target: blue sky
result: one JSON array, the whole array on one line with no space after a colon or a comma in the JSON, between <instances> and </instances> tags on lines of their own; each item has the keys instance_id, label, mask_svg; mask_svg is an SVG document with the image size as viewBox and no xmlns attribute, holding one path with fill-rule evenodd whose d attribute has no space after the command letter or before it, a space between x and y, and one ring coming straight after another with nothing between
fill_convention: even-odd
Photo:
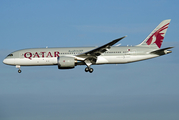
<instances>
[{"instance_id":1,"label":"blue sky","mask_svg":"<svg viewBox=\"0 0 179 120\"><path fill-rule=\"evenodd\" d=\"M168 55L144 61L134 63L118 65L107 65L93 66L95 72L91 74L84 72L85 66L78 66L74 69L70 70L58 70L57 66L27 67L22 67L22 73L18 75L17 70L14 66L8 66L0 63L0 120L54 120L92 120L132 120L151 120L155 119L162 120L174 120L179 119L179 93L178 80L179 76L178 71L179 59L177 51L179 43L178 38L179 18L178 13L179 9L178 6L179 2L176 0L171 1L167 0L152 0L148 1L136 0L124 0L120 1L116 0L109 1L105 0L92 1L72 0L61 1L35 0L30 1L18 0L14 1L10 0L0 2L0 56L1 61L11 52L19 49L30 48L51 47L96 46L102 45L114 39L127 35L127 37L119 42L123 45L136 45L143 41L154 28L164 19L171 19L171 23L165 37L162 47L174 46L173 53Z\"/></svg>"}]
</instances>

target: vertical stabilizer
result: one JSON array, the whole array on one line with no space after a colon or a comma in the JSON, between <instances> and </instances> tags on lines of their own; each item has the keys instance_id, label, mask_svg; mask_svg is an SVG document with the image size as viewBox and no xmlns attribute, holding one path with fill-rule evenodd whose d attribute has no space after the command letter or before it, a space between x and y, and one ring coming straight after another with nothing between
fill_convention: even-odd
<instances>
[{"instance_id":1,"label":"vertical stabilizer","mask_svg":"<svg viewBox=\"0 0 179 120\"><path fill-rule=\"evenodd\" d=\"M138 46L152 47L156 48L160 48L162 44L164 38L168 27L171 20L172 19L167 19L169 20L165 20L160 23L149 35L150 36L146 36L148 37L140 44Z\"/></svg>"}]
</instances>

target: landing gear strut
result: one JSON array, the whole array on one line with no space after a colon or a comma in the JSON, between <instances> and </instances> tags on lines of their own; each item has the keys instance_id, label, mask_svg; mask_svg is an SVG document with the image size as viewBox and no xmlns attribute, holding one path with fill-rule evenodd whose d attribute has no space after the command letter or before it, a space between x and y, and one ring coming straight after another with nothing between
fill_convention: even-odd
<instances>
[{"instance_id":1,"label":"landing gear strut","mask_svg":"<svg viewBox=\"0 0 179 120\"><path fill-rule=\"evenodd\" d=\"M92 64L90 60L88 59L87 59L84 61L87 67L85 68L85 72L89 72L92 73L94 71L93 68L90 67Z\"/></svg>"},{"instance_id":2,"label":"landing gear strut","mask_svg":"<svg viewBox=\"0 0 179 120\"><path fill-rule=\"evenodd\" d=\"M16 68L20 69L18 71L18 73L21 73L22 72L20 68L20 65L16 65Z\"/></svg>"}]
</instances>

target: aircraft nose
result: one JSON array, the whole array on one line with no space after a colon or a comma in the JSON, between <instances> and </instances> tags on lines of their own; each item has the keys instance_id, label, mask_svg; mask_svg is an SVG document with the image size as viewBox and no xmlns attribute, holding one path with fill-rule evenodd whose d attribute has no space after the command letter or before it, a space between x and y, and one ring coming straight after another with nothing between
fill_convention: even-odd
<instances>
[{"instance_id":1,"label":"aircraft nose","mask_svg":"<svg viewBox=\"0 0 179 120\"><path fill-rule=\"evenodd\" d=\"M7 59L7 58L3 60L3 63L9 65L14 65L14 59Z\"/></svg>"},{"instance_id":2,"label":"aircraft nose","mask_svg":"<svg viewBox=\"0 0 179 120\"><path fill-rule=\"evenodd\" d=\"M4 64L8 64L7 61L7 59L4 59L3 62Z\"/></svg>"}]
</instances>

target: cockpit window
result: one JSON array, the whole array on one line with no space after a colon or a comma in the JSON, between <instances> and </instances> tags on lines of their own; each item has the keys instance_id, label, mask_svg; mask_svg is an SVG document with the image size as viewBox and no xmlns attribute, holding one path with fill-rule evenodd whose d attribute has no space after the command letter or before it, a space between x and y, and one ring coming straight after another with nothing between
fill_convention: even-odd
<instances>
[{"instance_id":1,"label":"cockpit window","mask_svg":"<svg viewBox=\"0 0 179 120\"><path fill-rule=\"evenodd\" d=\"M13 56L13 54L9 54L8 56Z\"/></svg>"}]
</instances>

